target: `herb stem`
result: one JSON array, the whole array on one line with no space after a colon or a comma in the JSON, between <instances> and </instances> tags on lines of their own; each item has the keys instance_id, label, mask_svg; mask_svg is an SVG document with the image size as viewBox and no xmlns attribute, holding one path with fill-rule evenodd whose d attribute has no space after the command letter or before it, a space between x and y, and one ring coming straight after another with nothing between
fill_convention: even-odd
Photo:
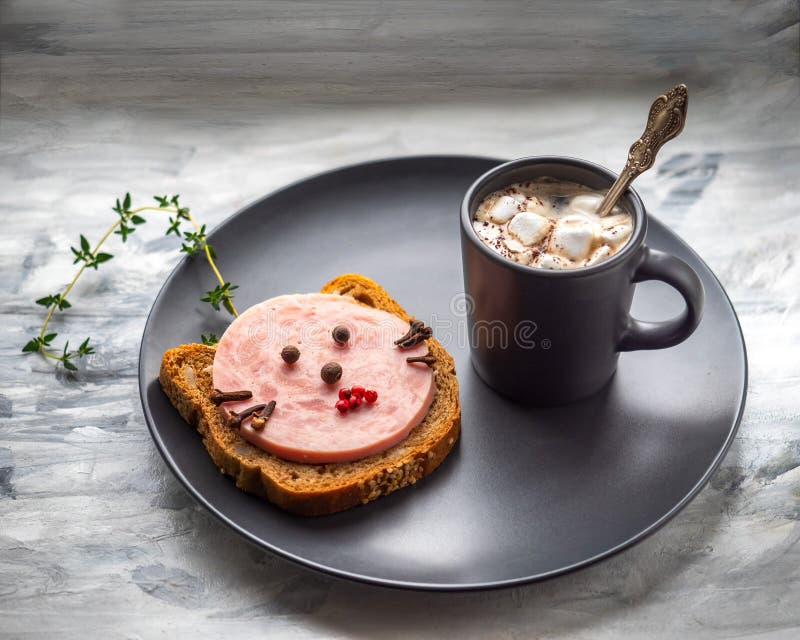
<instances>
[{"instance_id":1,"label":"herb stem","mask_svg":"<svg viewBox=\"0 0 800 640\"><path fill-rule=\"evenodd\" d=\"M176 214L180 212L179 207L163 207L145 206L128 211L114 222L96 244L91 253L95 255L112 234L119 228L122 223L128 221L136 214L147 211L156 211ZM204 243L204 251L206 259L220 285L224 286L225 282L215 263L208 245ZM70 293L80 277L89 265L85 261L61 294L61 300L65 300ZM39 339L43 338L54 313L58 307L58 303L54 302L49 308L39 333ZM47 350L44 345L40 343L39 352L46 357L56 360L62 360L59 356L52 352ZM203 230L194 217L187 210L185 214L194 227L199 236ZM240 316L233 304L232 300L228 299L232 313L236 317Z\"/></svg>"},{"instance_id":2,"label":"herb stem","mask_svg":"<svg viewBox=\"0 0 800 640\"><path fill-rule=\"evenodd\" d=\"M63 300L68 295L85 269L87 265L83 264L78 271L70 283L65 289L61 295ZM49 323L58 304L54 303L50 307L43 323L39 336L41 339L45 334L46 330ZM39 350L46 354L42 346Z\"/></svg>"},{"instance_id":3,"label":"herb stem","mask_svg":"<svg viewBox=\"0 0 800 640\"><path fill-rule=\"evenodd\" d=\"M220 285L224 286L225 282L220 273L215 263L208 245L204 244L204 252L209 265L216 277ZM197 233L201 234L201 227L191 213L188 213L188 218L195 228ZM238 318L239 314L234 305L232 299L228 298L228 303L234 316Z\"/></svg>"},{"instance_id":4,"label":"herb stem","mask_svg":"<svg viewBox=\"0 0 800 640\"><path fill-rule=\"evenodd\" d=\"M204 245L204 252L208 263L220 285L224 286L225 282L215 263L208 245ZM170 208L146 206L131 212L131 215L144 211L155 211L177 213L177 208ZM190 212L186 212L186 215L198 234L202 234L202 229L196 219L192 216ZM229 301L235 317L240 316L231 299Z\"/></svg>"},{"instance_id":5,"label":"herb stem","mask_svg":"<svg viewBox=\"0 0 800 640\"><path fill-rule=\"evenodd\" d=\"M111 226L96 244L92 253L96 254L104 243L113 233L119 226L123 220L120 217ZM81 266L72 280L67 286L61 295L62 300L66 298L80 277L87 267L85 262ZM42 326L39 336L40 338L44 336L48 325L57 306L55 302L49 309ZM130 213L128 218L137 213L149 207L143 207ZM42 347L42 353L46 353Z\"/></svg>"}]
</instances>

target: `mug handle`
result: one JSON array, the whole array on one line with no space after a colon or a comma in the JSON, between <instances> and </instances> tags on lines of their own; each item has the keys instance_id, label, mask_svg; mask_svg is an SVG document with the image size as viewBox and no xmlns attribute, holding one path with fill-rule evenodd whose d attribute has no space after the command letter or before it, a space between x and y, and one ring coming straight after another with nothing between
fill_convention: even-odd
<instances>
[{"instance_id":1,"label":"mug handle","mask_svg":"<svg viewBox=\"0 0 800 640\"><path fill-rule=\"evenodd\" d=\"M650 280L663 281L677 290L683 296L686 306L678 316L668 320L657 322L649 322L638 320L629 316L618 347L618 351L628 351L667 348L680 343L690 336L698 325L702 316L705 294L701 280L694 270L684 261L670 254L644 246L642 250L643 256L633 276L634 283Z\"/></svg>"}]
</instances>

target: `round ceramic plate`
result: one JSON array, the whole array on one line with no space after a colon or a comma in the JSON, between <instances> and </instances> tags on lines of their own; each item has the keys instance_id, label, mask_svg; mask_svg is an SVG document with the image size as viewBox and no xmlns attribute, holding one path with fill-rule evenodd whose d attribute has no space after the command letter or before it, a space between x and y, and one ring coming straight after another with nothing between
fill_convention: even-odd
<instances>
[{"instance_id":1,"label":"round ceramic plate","mask_svg":"<svg viewBox=\"0 0 800 640\"><path fill-rule=\"evenodd\" d=\"M337 515L312 518L293 516L239 490L213 464L194 429L182 421L159 387L157 378L162 352L175 345L198 341L200 333L223 332L228 319L198 300L213 283L205 262L186 258L170 275L154 303L142 339L139 375L144 413L156 445L173 472L198 502L229 526L263 548L304 565L342 577L391 586L444 590L485 588L526 583L581 567L624 549L663 525L694 497L714 472L732 441L742 413L746 387L746 355L738 321L723 288L703 261L679 238L652 217L646 242L685 259L701 276L708 295L702 324L686 342L671 349L621 354L617 373L608 387L593 398L562 408L536 409L513 404L488 389L474 373L463 338L462 281L459 239L459 204L469 184L500 160L470 157L413 157L374 162L340 169L301 181L250 205L223 223L209 238L216 249L222 274L239 285L236 301L239 310L277 294L315 291L339 273L358 272L377 280L408 312L430 323L455 358L462 405L462 437L439 469L413 486ZM664 319L681 311L682 299L664 284L649 282L638 285L632 312L641 319Z\"/></svg>"}]
</instances>

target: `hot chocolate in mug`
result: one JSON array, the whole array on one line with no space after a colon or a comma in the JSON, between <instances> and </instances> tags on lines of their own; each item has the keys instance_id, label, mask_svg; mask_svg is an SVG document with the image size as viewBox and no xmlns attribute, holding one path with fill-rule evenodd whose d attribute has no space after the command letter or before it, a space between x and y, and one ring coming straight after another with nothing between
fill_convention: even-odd
<instances>
[{"instance_id":1,"label":"hot chocolate in mug","mask_svg":"<svg viewBox=\"0 0 800 640\"><path fill-rule=\"evenodd\" d=\"M615 372L620 351L669 348L687 339L699 324L704 304L704 290L698 275L680 258L646 247L647 212L638 194L630 187L618 203L633 219L633 230L621 249L603 262L572 269L548 269L515 262L495 251L481 239L472 226L477 209L488 195L507 186L545 177L580 184L595 190L608 190L617 175L598 165L583 160L549 155L515 160L496 167L477 179L466 193L461 208L461 239L465 292L468 297L467 316L472 362L480 377L493 389L515 400L537 405L565 404L593 394L607 384ZM675 288L684 297L685 307L677 317L657 322L640 321L629 315L636 282L658 279Z\"/></svg>"}]
</instances>

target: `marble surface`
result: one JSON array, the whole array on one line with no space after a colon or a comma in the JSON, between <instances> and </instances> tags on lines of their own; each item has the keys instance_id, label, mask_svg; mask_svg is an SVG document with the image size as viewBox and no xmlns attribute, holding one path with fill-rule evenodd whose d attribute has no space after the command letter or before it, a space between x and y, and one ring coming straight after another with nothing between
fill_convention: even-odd
<instances>
[{"instance_id":1,"label":"marble surface","mask_svg":"<svg viewBox=\"0 0 800 640\"><path fill-rule=\"evenodd\" d=\"M800 103L797 2L522 3L332 2L160 2L4 0L0 5L0 272L0 638L164 637L383 638L401 637L586 638L788 638L800 635L800 210ZM374 588L315 574L248 546L193 503L161 461L144 425L136 386L139 338L150 303L180 255L158 223L145 225L107 265L83 278L72 297L75 306L51 325L74 341L91 334L98 352L73 376L18 351L44 318L32 300L65 284L73 270L67 248L81 232L96 238L111 221L110 203L127 189L140 201L153 193L178 192L210 228L248 202L290 181L342 164L394 155L460 153L506 157L551 153L580 156L618 168L653 96L679 80L691 86L689 124L637 187L651 210L693 246L719 276L739 313L749 352L751 377L747 408L735 443L712 481L677 518L637 546L590 568L540 584L494 592L429 594Z\"/></svg>"}]
</instances>

